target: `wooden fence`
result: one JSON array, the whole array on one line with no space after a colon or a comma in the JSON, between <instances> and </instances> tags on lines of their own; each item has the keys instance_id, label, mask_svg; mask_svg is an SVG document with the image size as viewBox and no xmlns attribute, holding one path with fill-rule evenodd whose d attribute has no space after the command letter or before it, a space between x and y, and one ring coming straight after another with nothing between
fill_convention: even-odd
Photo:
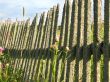
<instances>
[{"instance_id":1,"label":"wooden fence","mask_svg":"<svg viewBox=\"0 0 110 82\"><path fill-rule=\"evenodd\" d=\"M13 55L13 60L15 67L16 68L23 69L24 71L24 75L23 82L27 82L28 80L32 80L36 79L36 82L110 82L110 63L109 56L110 58L109 45L109 31L110 25L109 27L110 21L110 1L108 0L104 0L104 22L102 22L102 18L101 17L102 11L101 0L73 0L73 1L72 5L69 0L66 0L63 9L61 25L58 29L59 7L59 5L55 6L48 11L46 17L46 13L43 12L41 15L38 24L38 15L35 16L32 22L32 24L30 24L30 20L19 22L16 21L15 23L9 22L1 23L0 26L0 46L4 47L4 48L8 49L8 52ZM59 53L56 57L50 52L50 48L53 47L57 47L58 45ZM93 6L93 10L92 12L92 8ZM93 18L92 20L92 16L93 14Z\"/></svg>"}]
</instances>

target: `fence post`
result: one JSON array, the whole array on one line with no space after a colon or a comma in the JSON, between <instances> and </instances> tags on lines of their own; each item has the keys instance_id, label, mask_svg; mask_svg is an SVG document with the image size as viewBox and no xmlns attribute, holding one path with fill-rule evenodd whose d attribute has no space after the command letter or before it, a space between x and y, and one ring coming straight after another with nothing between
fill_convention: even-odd
<instances>
[{"instance_id":1,"label":"fence post","mask_svg":"<svg viewBox=\"0 0 110 82\"><path fill-rule=\"evenodd\" d=\"M100 79L99 80L100 76L99 74L101 73L97 73L101 71L96 69L99 67L97 67L99 63L98 60L98 53L99 55L98 50L98 46L101 41L99 34L100 33L101 25L100 26L101 22L101 8L100 10L101 6L101 0L94 0L94 22L93 35L93 78L91 79L92 81L93 82L99 81Z\"/></svg>"},{"instance_id":2,"label":"fence post","mask_svg":"<svg viewBox=\"0 0 110 82\"><path fill-rule=\"evenodd\" d=\"M110 80L110 73L109 75L110 71L109 73L110 69L110 66L108 66L109 60L110 62L109 57L110 57L109 54L110 54L109 49L110 48L109 43L110 37L109 39L110 34L109 36L110 33L109 32L110 28L109 30L110 26L110 1L109 0L105 0L104 3L104 74L103 72L104 76L103 74L104 77L102 81L107 82L109 82ZM108 70L108 68L109 68L109 69Z\"/></svg>"},{"instance_id":3,"label":"fence post","mask_svg":"<svg viewBox=\"0 0 110 82\"><path fill-rule=\"evenodd\" d=\"M84 33L84 40L83 45L84 43L83 48L83 73L82 82L90 82L90 70L91 72L90 67L90 63L89 58L91 54L88 54L87 49L88 51L87 47L88 48L87 46L91 43L92 40L90 37L92 36L90 36L92 32L91 31L91 17L92 19L91 15L92 17L91 12L91 7L92 9L91 4L91 0L85 0L84 3L85 1L84 8L84 31L83 29ZM89 40L90 38L91 40Z\"/></svg>"}]
</instances>

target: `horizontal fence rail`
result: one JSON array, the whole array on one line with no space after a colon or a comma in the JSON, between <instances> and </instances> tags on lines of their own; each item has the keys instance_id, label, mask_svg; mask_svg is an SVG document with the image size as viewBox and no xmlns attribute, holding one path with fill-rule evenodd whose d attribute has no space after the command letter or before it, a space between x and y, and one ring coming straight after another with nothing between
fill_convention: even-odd
<instances>
[{"instance_id":1,"label":"horizontal fence rail","mask_svg":"<svg viewBox=\"0 0 110 82\"><path fill-rule=\"evenodd\" d=\"M110 82L110 46L109 37L110 31L109 33L110 23L110 1L108 0L104 0L104 21L102 21L102 0L74 0L71 4L70 0L65 0L65 1L62 14L61 24L62 25L58 26L59 22L59 11L60 13L59 7L59 3L57 6L53 6L47 13L44 12L38 17L37 13L33 20L31 24L30 22L30 18L25 21L17 21L15 22L7 21L4 23L0 23L0 46L6 48L6 53L12 54L11 55L13 59L14 67L14 68L23 69L24 72L23 77L23 82L31 81L35 80L35 82Z\"/></svg>"}]
</instances>

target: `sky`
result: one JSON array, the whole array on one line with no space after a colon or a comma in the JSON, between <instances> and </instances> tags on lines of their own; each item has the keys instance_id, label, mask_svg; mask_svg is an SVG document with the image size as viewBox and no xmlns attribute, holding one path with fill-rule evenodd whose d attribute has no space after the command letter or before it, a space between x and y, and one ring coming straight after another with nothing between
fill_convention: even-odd
<instances>
[{"instance_id":1,"label":"sky","mask_svg":"<svg viewBox=\"0 0 110 82\"><path fill-rule=\"evenodd\" d=\"M58 2L60 5L60 18L62 14L62 9L64 8L62 8L64 4L65 0L0 0L0 20L3 20L8 18L15 19L17 18L18 20L21 19L22 19L22 9L24 6L25 10L25 18L32 18L30 19L34 18L34 17L36 14L37 13L40 15L43 11L47 11L55 5L57 5ZM103 4L102 7L102 11L104 7L104 6ZM102 3L104 3L104 0L102 0ZM69 0L71 1L73 0Z\"/></svg>"},{"instance_id":2,"label":"sky","mask_svg":"<svg viewBox=\"0 0 110 82\"><path fill-rule=\"evenodd\" d=\"M61 9L64 3L64 0L0 0L0 19L4 20L2 19L12 18L10 19L22 18L22 9L24 6L25 10L25 17L28 18L26 17L33 18L36 14L36 13L40 14L41 13L44 11L46 11L50 9L52 7L54 6L52 5L57 5L57 3L59 3L61 7L60 7Z\"/></svg>"}]
</instances>

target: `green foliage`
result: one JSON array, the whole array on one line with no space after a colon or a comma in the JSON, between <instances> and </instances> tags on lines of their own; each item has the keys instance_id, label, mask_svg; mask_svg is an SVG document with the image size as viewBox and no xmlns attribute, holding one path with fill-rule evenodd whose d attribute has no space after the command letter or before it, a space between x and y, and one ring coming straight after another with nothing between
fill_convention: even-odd
<instances>
[{"instance_id":1,"label":"green foliage","mask_svg":"<svg viewBox=\"0 0 110 82\"><path fill-rule=\"evenodd\" d=\"M0 75L1 75L0 78L0 82L22 82L23 75L23 71L20 69L21 70L17 69L14 69L14 65L12 63L11 58L9 54L4 54L0 56L0 64L1 62Z\"/></svg>"},{"instance_id":2,"label":"green foliage","mask_svg":"<svg viewBox=\"0 0 110 82\"><path fill-rule=\"evenodd\" d=\"M93 59L93 55L91 55L91 82L94 82L93 78L94 78L93 74L94 72L93 68L94 69Z\"/></svg>"},{"instance_id":3,"label":"green foliage","mask_svg":"<svg viewBox=\"0 0 110 82\"><path fill-rule=\"evenodd\" d=\"M56 67L58 55L58 51L60 51L56 48L51 48L50 51L51 59L52 63L51 61L52 71L52 82L55 82L55 79L56 75L55 77L56 73L55 75L56 71Z\"/></svg>"},{"instance_id":4,"label":"green foliage","mask_svg":"<svg viewBox=\"0 0 110 82\"><path fill-rule=\"evenodd\" d=\"M104 70L104 55L101 55L100 64L100 70L101 68L100 74L101 76L100 81L103 82L104 80L103 76Z\"/></svg>"}]
</instances>

